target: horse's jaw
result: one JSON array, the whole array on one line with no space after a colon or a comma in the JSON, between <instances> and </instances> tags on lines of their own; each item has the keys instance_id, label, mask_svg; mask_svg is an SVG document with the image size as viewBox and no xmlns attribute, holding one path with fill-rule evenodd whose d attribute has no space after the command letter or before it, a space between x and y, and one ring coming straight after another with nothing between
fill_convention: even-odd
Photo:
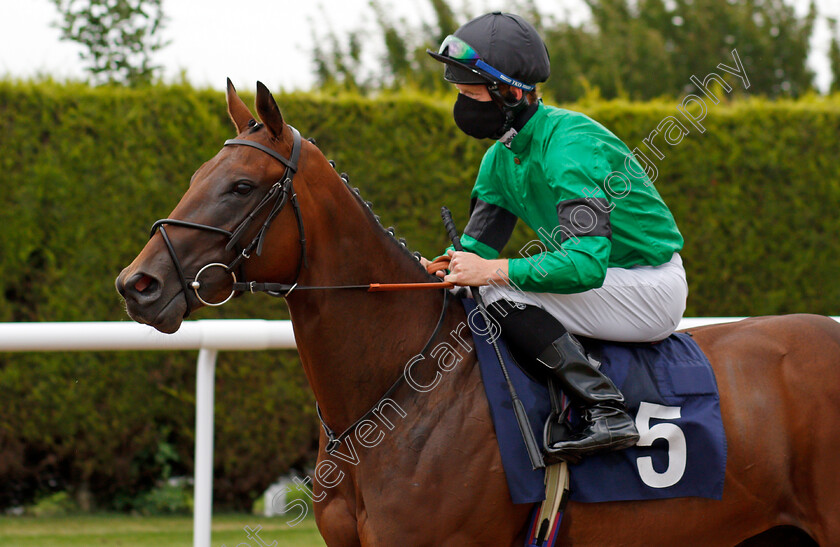
<instances>
[{"instance_id":1,"label":"horse's jaw","mask_svg":"<svg viewBox=\"0 0 840 547\"><path fill-rule=\"evenodd\" d=\"M183 322L184 315L186 310L186 304L182 293L178 293L165 305L155 315L154 311L149 311L142 309L132 309L132 306L127 302L125 307L130 318L139 323L148 325L165 334L172 334L178 330Z\"/></svg>"}]
</instances>

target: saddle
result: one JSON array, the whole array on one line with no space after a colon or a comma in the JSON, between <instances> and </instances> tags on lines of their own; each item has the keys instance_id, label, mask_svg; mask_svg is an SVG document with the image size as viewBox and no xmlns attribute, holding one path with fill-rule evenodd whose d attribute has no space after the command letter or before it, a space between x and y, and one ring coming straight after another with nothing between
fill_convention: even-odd
<instances>
[{"instance_id":1,"label":"saddle","mask_svg":"<svg viewBox=\"0 0 840 547\"><path fill-rule=\"evenodd\" d=\"M625 403L642 437L636 446L618 451L591 455L578 464L569 465L571 501L584 502L640 500L691 496L721 499L726 459L726 443L715 376L706 356L688 333L676 333L656 344L611 343L587 340L586 344L602 360L601 371L611 379L625 396ZM473 340L506 474L514 503L534 503L545 498L544 471L533 471L512 413L509 395L492 348L481 330L473 330ZM545 385L530 378L519 367L510 365L508 371L534 431L541 431L551 411L550 393ZM469 312L475 304L471 299L463 299L463 304ZM501 339L502 352L509 360L509 351ZM578 417L573 410L569 416L573 424ZM478 318L476 329L485 328Z\"/></svg>"},{"instance_id":2,"label":"saddle","mask_svg":"<svg viewBox=\"0 0 840 547\"><path fill-rule=\"evenodd\" d=\"M589 456L579 464L569 465L569 497L572 501L589 502L658 499L689 496L721 499L726 465L726 444L715 377L707 358L688 333L677 333L658 343L616 343L580 338L590 357L600 362L600 370L612 380L625 396L627 407L642 437L636 446L624 450ZM534 517L533 536L546 538L540 532L544 522L561 512L565 478L557 473L558 467L533 470L511 408L511 400L494 351L486 335L486 327L479 315L473 328L473 341L507 480L513 503L537 503L538 517ZM513 360L504 342L499 339L501 352L509 363L510 378L525 408L532 430L541 431L553 407L562 409L547 435L568 435L568 424L579 418L562 403L544 383L529 377ZM440 257L428 265L429 272L447 269L449 257ZM461 300L468 314L475 307L475 301L467 298ZM551 525L549 536L557 529Z\"/></svg>"}]
</instances>

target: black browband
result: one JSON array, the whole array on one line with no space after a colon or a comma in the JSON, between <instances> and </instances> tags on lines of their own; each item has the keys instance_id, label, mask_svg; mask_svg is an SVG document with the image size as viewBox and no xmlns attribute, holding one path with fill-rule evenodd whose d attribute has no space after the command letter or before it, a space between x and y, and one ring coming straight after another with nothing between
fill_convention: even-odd
<instances>
[{"instance_id":1,"label":"black browband","mask_svg":"<svg viewBox=\"0 0 840 547\"><path fill-rule=\"evenodd\" d=\"M300 135L295 129L289 126L296 135L296 142L293 148L292 157L288 159L278 153L274 150L257 142L243 139L229 139L224 142L224 146L233 145L243 145L252 147L260 150L276 159L295 172L297 171L297 164L300 152L300 147L298 145L300 141Z\"/></svg>"}]
</instances>

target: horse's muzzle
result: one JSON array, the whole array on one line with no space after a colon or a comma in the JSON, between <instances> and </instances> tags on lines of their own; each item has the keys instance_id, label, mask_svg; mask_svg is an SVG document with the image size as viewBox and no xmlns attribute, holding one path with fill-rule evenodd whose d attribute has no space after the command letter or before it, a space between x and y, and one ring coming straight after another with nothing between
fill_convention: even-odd
<instances>
[{"instance_id":1,"label":"horse's muzzle","mask_svg":"<svg viewBox=\"0 0 840 547\"><path fill-rule=\"evenodd\" d=\"M181 324L186 310L186 302L180 291L167 298L163 290L164 284L154 276L141 272L130 273L127 268L117 277L115 284L117 291L125 301L127 314L135 321L149 325L162 332L169 333L177 331Z\"/></svg>"}]
</instances>

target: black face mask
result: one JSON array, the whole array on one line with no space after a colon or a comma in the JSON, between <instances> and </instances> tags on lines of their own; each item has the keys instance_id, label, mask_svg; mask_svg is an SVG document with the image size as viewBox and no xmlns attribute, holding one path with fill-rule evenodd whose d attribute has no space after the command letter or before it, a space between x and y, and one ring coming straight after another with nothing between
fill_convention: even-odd
<instances>
[{"instance_id":1,"label":"black face mask","mask_svg":"<svg viewBox=\"0 0 840 547\"><path fill-rule=\"evenodd\" d=\"M501 108L492 101L479 101L459 93L453 108L453 117L458 128L468 135L478 139L489 138L500 138L506 119L505 115Z\"/></svg>"}]
</instances>

